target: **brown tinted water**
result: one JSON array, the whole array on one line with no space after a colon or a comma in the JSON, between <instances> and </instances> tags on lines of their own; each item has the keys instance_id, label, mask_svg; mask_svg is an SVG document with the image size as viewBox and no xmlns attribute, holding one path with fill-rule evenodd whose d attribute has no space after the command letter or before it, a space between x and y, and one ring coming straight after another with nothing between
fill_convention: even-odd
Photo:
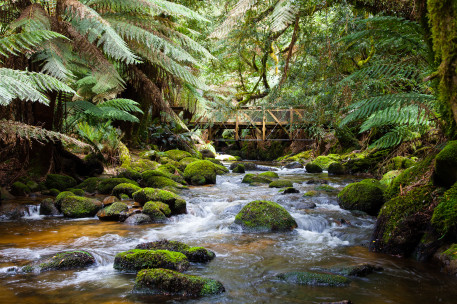
<instances>
[{"instance_id":1,"label":"brown tinted water","mask_svg":"<svg viewBox=\"0 0 457 304\"><path fill-rule=\"evenodd\" d=\"M241 183L242 174L230 174L218 177L217 185L208 187L195 187L181 194L188 200L188 214L172 218L169 223L140 226L129 226L123 223L101 222L94 218L71 220L60 217L44 217L38 216L36 207L29 207L31 213L17 220L0 219L0 303L197 303L316 303L349 299L356 303L457 303L457 279L442 273L433 265L369 252L366 247L375 221L373 217L349 212L339 208L335 198L337 192L320 194L305 200L317 204L316 209L300 209L300 201L304 192L314 189L314 185L303 183L314 177L328 178L326 174L310 175L299 169L278 171L281 176L295 181L295 187L301 191L299 195L282 195L266 186L250 187ZM209 264L193 264L188 273L219 279L228 291L220 295L201 299L192 299L158 296L146 296L131 293L136 275L120 273L112 268L115 253L131 249L141 242L158 240L164 238L182 241L192 245L204 246L216 252L217 257ZM298 229L289 233L267 234L242 233L233 223L235 215L244 204L255 199L266 199L278 202L291 212L298 224ZM276 274L289 271L320 270L331 267L352 265L366 262L382 266L384 271L372 274L364 278L354 278L348 287L313 287L288 284L275 279ZM80 249L89 251L96 257L97 265L83 270L58 272L47 272L40 274L19 274L8 268L18 267L44 256L71 249ZM347 177L329 178L331 186L340 189L355 178ZM17 204L36 205L38 201L18 201ZM347 221L351 225L341 224L341 219Z\"/></svg>"}]
</instances>

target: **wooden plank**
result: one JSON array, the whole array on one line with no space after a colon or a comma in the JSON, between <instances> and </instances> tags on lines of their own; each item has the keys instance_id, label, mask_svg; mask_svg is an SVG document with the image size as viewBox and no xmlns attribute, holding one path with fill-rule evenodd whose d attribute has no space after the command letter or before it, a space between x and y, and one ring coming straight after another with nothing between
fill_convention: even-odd
<instances>
[{"instance_id":1,"label":"wooden plank","mask_svg":"<svg viewBox=\"0 0 457 304\"><path fill-rule=\"evenodd\" d=\"M239 119L238 114L236 114L236 118L235 133L235 140L238 141L239 139Z\"/></svg>"},{"instance_id":2,"label":"wooden plank","mask_svg":"<svg viewBox=\"0 0 457 304\"><path fill-rule=\"evenodd\" d=\"M265 125L265 111L263 111L262 124L262 141L265 141L266 126Z\"/></svg>"},{"instance_id":3,"label":"wooden plank","mask_svg":"<svg viewBox=\"0 0 457 304\"><path fill-rule=\"evenodd\" d=\"M270 112L272 111L268 110L267 110L268 112L273 118L280 126L286 133L289 137L289 139L291 135L290 134L284 127L274 114Z\"/></svg>"}]
</instances>

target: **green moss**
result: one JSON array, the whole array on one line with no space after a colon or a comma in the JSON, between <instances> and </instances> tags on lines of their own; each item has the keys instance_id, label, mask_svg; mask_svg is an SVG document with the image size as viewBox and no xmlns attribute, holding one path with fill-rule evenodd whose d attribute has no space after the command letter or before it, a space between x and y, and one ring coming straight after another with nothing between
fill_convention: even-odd
<instances>
[{"instance_id":1,"label":"green moss","mask_svg":"<svg viewBox=\"0 0 457 304\"><path fill-rule=\"evenodd\" d=\"M359 173L364 173L371 172L375 171L378 167L388 156L390 152L389 150L380 150L382 151L370 152L364 152L355 154L353 153L346 155L342 156L342 158L347 159L345 166L348 172L352 174Z\"/></svg>"},{"instance_id":2,"label":"green moss","mask_svg":"<svg viewBox=\"0 0 457 304\"><path fill-rule=\"evenodd\" d=\"M69 176L56 174L47 174L45 184L48 189L50 189L54 188L61 191L76 186L77 183L75 179Z\"/></svg>"},{"instance_id":3,"label":"green moss","mask_svg":"<svg viewBox=\"0 0 457 304\"><path fill-rule=\"evenodd\" d=\"M435 162L434 183L441 186L448 187L452 186L457 180L457 141L451 141L436 155Z\"/></svg>"},{"instance_id":4,"label":"green moss","mask_svg":"<svg viewBox=\"0 0 457 304\"><path fill-rule=\"evenodd\" d=\"M164 188L187 189L187 187L182 185L183 184L178 183L173 180L166 177L160 176L152 176L143 181L143 184L147 187L157 188L164 189Z\"/></svg>"},{"instance_id":5,"label":"green moss","mask_svg":"<svg viewBox=\"0 0 457 304\"><path fill-rule=\"evenodd\" d=\"M29 186L30 191L33 192L39 191L40 186L39 185L39 184L34 181L29 180L29 182L28 180L26 184L27 186L28 188Z\"/></svg>"},{"instance_id":6,"label":"green moss","mask_svg":"<svg viewBox=\"0 0 457 304\"><path fill-rule=\"evenodd\" d=\"M157 169L159 165L157 162L149 160L150 159L138 159L130 164L129 166L125 166L122 168L130 169L137 172L141 173L147 170L152 170Z\"/></svg>"},{"instance_id":7,"label":"green moss","mask_svg":"<svg viewBox=\"0 0 457 304\"><path fill-rule=\"evenodd\" d=\"M433 217L432 215L431 223L440 234L444 235L450 232L455 232L457 227L457 183L455 183L450 189L445 192L443 197L438 205L434 210Z\"/></svg>"},{"instance_id":8,"label":"green moss","mask_svg":"<svg viewBox=\"0 0 457 304\"><path fill-rule=\"evenodd\" d=\"M169 158L179 162L181 160L187 157L192 157L192 156L189 152L178 150L170 150L165 152L165 155Z\"/></svg>"},{"instance_id":9,"label":"green moss","mask_svg":"<svg viewBox=\"0 0 457 304\"><path fill-rule=\"evenodd\" d=\"M307 192L302 196L307 197L313 197L317 195L317 191L312 190Z\"/></svg>"},{"instance_id":10,"label":"green moss","mask_svg":"<svg viewBox=\"0 0 457 304\"><path fill-rule=\"evenodd\" d=\"M279 178L279 176L276 172L268 171L266 172L265 172L258 174L258 176L270 178L270 179L273 178Z\"/></svg>"},{"instance_id":11,"label":"green moss","mask_svg":"<svg viewBox=\"0 0 457 304\"><path fill-rule=\"evenodd\" d=\"M114 202L114 203L98 211L97 216L98 216L100 220L111 221L118 221L123 213L127 213L129 208L128 207L125 203L121 202Z\"/></svg>"},{"instance_id":12,"label":"green moss","mask_svg":"<svg viewBox=\"0 0 457 304\"><path fill-rule=\"evenodd\" d=\"M98 187L98 191L102 194L110 194L114 188L116 186L123 183L127 183L132 184L138 187L138 183L132 180L131 180L124 178L108 178L110 179L105 179L100 181Z\"/></svg>"},{"instance_id":13,"label":"green moss","mask_svg":"<svg viewBox=\"0 0 457 304\"><path fill-rule=\"evenodd\" d=\"M160 240L162 241L158 241L152 242L139 244L135 249L162 250L167 250L171 251L180 252L184 254L188 258L190 262L207 262L215 258L215 253L202 247L191 247L183 242L164 240Z\"/></svg>"},{"instance_id":14,"label":"green moss","mask_svg":"<svg viewBox=\"0 0 457 304\"><path fill-rule=\"evenodd\" d=\"M62 203L65 198L71 196L79 196L70 191L63 191L58 194L55 200L55 205L60 211Z\"/></svg>"},{"instance_id":15,"label":"green moss","mask_svg":"<svg viewBox=\"0 0 457 304\"><path fill-rule=\"evenodd\" d=\"M450 260L457 260L457 244L452 244L449 248L442 253L444 255Z\"/></svg>"},{"instance_id":16,"label":"green moss","mask_svg":"<svg viewBox=\"0 0 457 304\"><path fill-rule=\"evenodd\" d=\"M186 202L178 195L169 191L152 188L145 188L138 191L133 194L133 197L135 201L143 205L147 202L152 201L159 201L164 203L168 205L173 214L177 214L186 213Z\"/></svg>"},{"instance_id":17,"label":"green moss","mask_svg":"<svg viewBox=\"0 0 457 304\"><path fill-rule=\"evenodd\" d=\"M192 163L187 166L184 172L184 177L187 182L194 185L215 184L216 182L216 176L217 174L216 165L211 162L207 160L197 161Z\"/></svg>"},{"instance_id":18,"label":"green moss","mask_svg":"<svg viewBox=\"0 0 457 304\"><path fill-rule=\"evenodd\" d=\"M237 164L236 167L235 166L232 170L233 173L245 173L245 166L242 164Z\"/></svg>"},{"instance_id":19,"label":"green moss","mask_svg":"<svg viewBox=\"0 0 457 304\"><path fill-rule=\"evenodd\" d=\"M165 250L150 250L135 249L119 253L115 257L113 267L118 270L133 272L143 269L154 268L162 268L183 271L189 267L189 262L186 256L182 253Z\"/></svg>"},{"instance_id":20,"label":"green moss","mask_svg":"<svg viewBox=\"0 0 457 304\"><path fill-rule=\"evenodd\" d=\"M272 181L272 179L268 177L264 176L260 176L257 174L252 174L248 173L250 174L245 174L245 176L243 178L242 183L246 183L250 185L263 184L270 184Z\"/></svg>"},{"instance_id":21,"label":"green moss","mask_svg":"<svg viewBox=\"0 0 457 304\"><path fill-rule=\"evenodd\" d=\"M271 182L269 185L270 188L291 188L293 187L293 183L291 181L287 180L278 180Z\"/></svg>"},{"instance_id":22,"label":"green moss","mask_svg":"<svg viewBox=\"0 0 457 304\"><path fill-rule=\"evenodd\" d=\"M103 178L95 177L92 177L88 178L78 185L77 188L85 190L90 193L97 191L99 183L103 180L104 180Z\"/></svg>"},{"instance_id":23,"label":"green moss","mask_svg":"<svg viewBox=\"0 0 457 304\"><path fill-rule=\"evenodd\" d=\"M292 283L303 285L316 286L343 286L347 285L351 282L348 278L338 275L327 274L323 273L303 272L293 271L295 272L290 272L277 275L278 278L287 282Z\"/></svg>"},{"instance_id":24,"label":"green moss","mask_svg":"<svg viewBox=\"0 0 457 304\"><path fill-rule=\"evenodd\" d=\"M84 196L85 195L85 191L81 189L80 189L71 188L67 190L71 192L75 194L74 195L80 196Z\"/></svg>"},{"instance_id":25,"label":"green moss","mask_svg":"<svg viewBox=\"0 0 457 304\"><path fill-rule=\"evenodd\" d=\"M95 258L89 253L85 251L70 251L59 253L28 265L22 268L22 272L32 272L36 270L41 272L55 270L66 270L82 268L95 264Z\"/></svg>"},{"instance_id":26,"label":"green moss","mask_svg":"<svg viewBox=\"0 0 457 304\"><path fill-rule=\"evenodd\" d=\"M307 163L305 167L306 171L309 173L321 173L323 171L321 167L318 164L314 163Z\"/></svg>"},{"instance_id":27,"label":"green moss","mask_svg":"<svg viewBox=\"0 0 457 304\"><path fill-rule=\"evenodd\" d=\"M143 293L152 294L174 295L183 296L207 296L221 293L225 291L223 285L218 281L212 279L204 278L192 275L182 274L181 273L166 269L146 269L139 272L135 281L134 291Z\"/></svg>"},{"instance_id":28,"label":"green moss","mask_svg":"<svg viewBox=\"0 0 457 304\"><path fill-rule=\"evenodd\" d=\"M21 182L16 182L12 184L10 193L16 196L25 196L31 192L31 189L25 184Z\"/></svg>"},{"instance_id":29,"label":"green moss","mask_svg":"<svg viewBox=\"0 0 457 304\"><path fill-rule=\"evenodd\" d=\"M341 163L337 162L333 162L329 164L328 169L328 174L331 175L341 175L345 174L345 168Z\"/></svg>"},{"instance_id":30,"label":"green moss","mask_svg":"<svg viewBox=\"0 0 457 304\"><path fill-rule=\"evenodd\" d=\"M62 201L61 206L61 210L64 216L73 218L90 217L95 216L97 212L101 209L102 205L100 201L94 199L82 197L74 196L66 196Z\"/></svg>"},{"instance_id":31,"label":"green moss","mask_svg":"<svg viewBox=\"0 0 457 304\"><path fill-rule=\"evenodd\" d=\"M143 207L142 213L146 214L147 215L155 222L160 222L165 221L167 216L170 216L171 212L169 206L161 202L153 202L151 201L146 203Z\"/></svg>"},{"instance_id":32,"label":"green moss","mask_svg":"<svg viewBox=\"0 0 457 304\"><path fill-rule=\"evenodd\" d=\"M380 183L386 187L390 187L394 179L401 174L402 171L398 170L394 170L390 171L387 171L389 172L385 173L380 181Z\"/></svg>"},{"instance_id":33,"label":"green moss","mask_svg":"<svg viewBox=\"0 0 457 304\"><path fill-rule=\"evenodd\" d=\"M282 160L289 161L294 161L303 162L307 160L312 158L313 155L312 150L307 150L294 155L287 155L283 157L278 158L277 161L284 161Z\"/></svg>"},{"instance_id":34,"label":"green moss","mask_svg":"<svg viewBox=\"0 0 457 304\"><path fill-rule=\"evenodd\" d=\"M192 157L186 157L179 161L179 169L182 171L184 171L187 166L188 165L196 161L200 160L200 159Z\"/></svg>"},{"instance_id":35,"label":"green moss","mask_svg":"<svg viewBox=\"0 0 457 304\"><path fill-rule=\"evenodd\" d=\"M49 195L54 196L56 196L61 193L60 192L58 189L53 188L54 189L50 189L48 192Z\"/></svg>"},{"instance_id":36,"label":"green moss","mask_svg":"<svg viewBox=\"0 0 457 304\"><path fill-rule=\"evenodd\" d=\"M172 164L169 163L164 165L159 166L157 170L164 173L166 177L171 179L181 184L186 184L186 182L183 177L184 173L180 170L178 169L179 163L176 164L176 166Z\"/></svg>"},{"instance_id":37,"label":"green moss","mask_svg":"<svg viewBox=\"0 0 457 304\"><path fill-rule=\"evenodd\" d=\"M348 185L338 194L338 198L339 204L343 209L352 210L356 210L363 211L371 215L377 215L380 209L384 202L383 191L380 184L377 180L371 179L367 179L360 182L354 183Z\"/></svg>"},{"instance_id":38,"label":"green moss","mask_svg":"<svg viewBox=\"0 0 457 304\"><path fill-rule=\"evenodd\" d=\"M290 231L297 227L297 224L290 214L281 206L275 202L258 200L249 203L245 206L242 209L235 217L235 223L242 226L243 230L258 231Z\"/></svg>"},{"instance_id":39,"label":"green moss","mask_svg":"<svg viewBox=\"0 0 457 304\"><path fill-rule=\"evenodd\" d=\"M330 154L326 156L318 156L313 162L313 164L315 164L322 168L323 170L327 170L330 164L334 162L339 162L341 159L340 155L336 154Z\"/></svg>"},{"instance_id":40,"label":"green moss","mask_svg":"<svg viewBox=\"0 0 457 304\"><path fill-rule=\"evenodd\" d=\"M125 178L136 181L138 182L141 178L142 174L130 168L124 168L118 173L116 177L119 178Z\"/></svg>"},{"instance_id":41,"label":"green moss","mask_svg":"<svg viewBox=\"0 0 457 304\"><path fill-rule=\"evenodd\" d=\"M120 183L114 187L112 191L112 195L117 197L121 199L121 195L124 194L128 196L130 198L134 197L132 196L134 192L141 190L142 189L138 186L130 183Z\"/></svg>"},{"instance_id":42,"label":"green moss","mask_svg":"<svg viewBox=\"0 0 457 304\"><path fill-rule=\"evenodd\" d=\"M317 191L330 192L334 192L338 191L337 189L331 186L324 184L316 186L313 188Z\"/></svg>"}]
</instances>

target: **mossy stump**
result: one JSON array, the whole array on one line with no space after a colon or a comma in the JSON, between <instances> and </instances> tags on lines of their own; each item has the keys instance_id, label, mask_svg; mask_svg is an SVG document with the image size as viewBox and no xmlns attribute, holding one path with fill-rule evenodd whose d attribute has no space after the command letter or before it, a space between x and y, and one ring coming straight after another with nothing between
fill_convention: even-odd
<instances>
[{"instance_id":1,"label":"mossy stump","mask_svg":"<svg viewBox=\"0 0 457 304\"><path fill-rule=\"evenodd\" d=\"M174 252L166 250L152 250L135 249L119 253L115 257L113 267L118 270L128 272L136 272L142 269L157 268L163 268L181 271L186 270L189 266L189 262L186 256L179 252Z\"/></svg>"}]
</instances>

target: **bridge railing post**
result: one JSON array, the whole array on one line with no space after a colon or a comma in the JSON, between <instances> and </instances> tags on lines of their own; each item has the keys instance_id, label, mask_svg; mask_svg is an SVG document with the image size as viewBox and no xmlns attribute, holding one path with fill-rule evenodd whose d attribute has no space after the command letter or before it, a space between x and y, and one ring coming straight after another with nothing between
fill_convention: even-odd
<instances>
[{"instance_id":1,"label":"bridge railing post","mask_svg":"<svg viewBox=\"0 0 457 304\"><path fill-rule=\"evenodd\" d=\"M265 126L266 120L265 113L265 109L266 108L262 107L262 141L265 141L266 139L266 124Z\"/></svg>"}]
</instances>

